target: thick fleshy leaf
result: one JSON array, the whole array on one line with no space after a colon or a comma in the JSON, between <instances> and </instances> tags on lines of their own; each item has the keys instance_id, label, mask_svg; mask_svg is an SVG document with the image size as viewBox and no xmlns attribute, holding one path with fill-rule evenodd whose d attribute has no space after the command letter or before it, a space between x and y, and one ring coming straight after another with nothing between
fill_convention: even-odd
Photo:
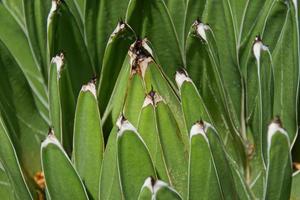
<instances>
[{"instance_id":1,"label":"thick fleshy leaf","mask_svg":"<svg viewBox=\"0 0 300 200\"><path fill-rule=\"evenodd\" d=\"M153 49L158 57L157 63L159 62L167 75L171 80L172 79L176 69L184 65L183 51L182 50L173 24L164 1L162 0L150 1L152 0L132 0L129 4L127 12L126 21L136 32L138 36L143 37L147 37L151 42Z\"/></svg>"},{"instance_id":2,"label":"thick fleshy leaf","mask_svg":"<svg viewBox=\"0 0 300 200\"><path fill-rule=\"evenodd\" d=\"M11 187L12 187L14 192L17 199L21 199L28 200L32 199L32 195L31 195L24 178L18 158L12 142L10 138L7 130L1 117L0 118L0 141L1 145L0 150L0 155L1 163L10 182Z\"/></svg>"},{"instance_id":3,"label":"thick fleshy leaf","mask_svg":"<svg viewBox=\"0 0 300 200\"><path fill-rule=\"evenodd\" d=\"M96 26L96 34L92 37L96 37L96 40L91 40L92 42L96 41L97 45L97 50L96 55L98 59L99 66L96 66L96 70L100 71L103 58L107 42L109 41L110 35L113 31L117 23L121 19L125 19L126 11L126 10L128 6L129 0L121 0L123 1L116 0L101 0L98 9L97 24L92 24L89 26ZM87 3L87 9L89 6L88 4L93 4L91 3ZM86 24L86 29L88 25L89 24ZM86 21L90 19L86 18Z\"/></svg>"},{"instance_id":4,"label":"thick fleshy leaf","mask_svg":"<svg viewBox=\"0 0 300 200\"><path fill-rule=\"evenodd\" d=\"M168 170L169 181L171 186L175 188L182 196L187 196L187 182L188 160L188 151L185 145L177 123L170 109L166 103L162 101L159 101L155 110L156 114L156 121L159 134L160 144L161 142L165 163Z\"/></svg>"},{"instance_id":5,"label":"thick fleshy leaf","mask_svg":"<svg viewBox=\"0 0 300 200\"><path fill-rule=\"evenodd\" d=\"M43 171L45 175L46 186L50 196L52 200L61 199L74 199L79 200L88 199L86 191L82 182L77 172L73 166L65 151L64 151L62 146L56 138L51 130L45 141L41 144L41 156Z\"/></svg>"},{"instance_id":6,"label":"thick fleshy leaf","mask_svg":"<svg viewBox=\"0 0 300 200\"><path fill-rule=\"evenodd\" d=\"M179 195L177 191L176 191L172 188L166 183L160 180L156 180L152 177L148 177L145 181L142 187L139 195L138 200L154 200L152 199L163 200L169 199L176 200L182 200L181 196Z\"/></svg>"},{"instance_id":7,"label":"thick fleshy leaf","mask_svg":"<svg viewBox=\"0 0 300 200\"><path fill-rule=\"evenodd\" d=\"M185 71L177 71L176 74L176 81L178 85L180 92L182 108L184 115L187 130L190 130L195 122L200 119L210 122L212 122L212 121L205 104L196 87L192 81L187 75Z\"/></svg>"},{"instance_id":8,"label":"thick fleshy leaf","mask_svg":"<svg viewBox=\"0 0 300 200\"><path fill-rule=\"evenodd\" d=\"M155 109L156 100L159 100L159 96L153 91L151 91L145 98L145 99L140 115L139 120L138 131L143 140L148 148L156 170L158 175L160 179L166 182L169 182L168 169L165 164L165 156L162 151L162 145L161 145L157 126L156 122Z\"/></svg>"},{"instance_id":9,"label":"thick fleshy leaf","mask_svg":"<svg viewBox=\"0 0 300 200\"><path fill-rule=\"evenodd\" d=\"M59 82L61 70L64 64L63 57L63 55L59 56L57 56L52 59L50 67L49 80L48 86L49 100L49 114L52 125L53 128L59 141L62 143L63 139L62 132L62 110L61 105L60 90L60 86Z\"/></svg>"},{"instance_id":10,"label":"thick fleshy leaf","mask_svg":"<svg viewBox=\"0 0 300 200\"><path fill-rule=\"evenodd\" d=\"M120 182L125 199L137 199L141 188L143 184L145 179L150 176L155 178L156 176L155 170L148 150L144 142L139 135L136 130L130 122L121 117L119 120L119 126L120 130L118 133L118 137L117 141L118 145L117 150L118 148L118 167L120 175Z\"/></svg>"},{"instance_id":11,"label":"thick fleshy leaf","mask_svg":"<svg viewBox=\"0 0 300 200\"><path fill-rule=\"evenodd\" d=\"M135 40L135 34L131 28L125 23L119 22L116 28L110 37L107 45L105 51L103 59L98 90L98 95L101 100L99 103L101 112L103 113L105 109L114 88L117 79L126 56L128 52L129 47Z\"/></svg>"},{"instance_id":12,"label":"thick fleshy leaf","mask_svg":"<svg viewBox=\"0 0 300 200\"><path fill-rule=\"evenodd\" d=\"M299 44L299 30L297 30L297 23L298 23L295 19L295 9L292 2L289 2L290 9L287 11L286 21L282 29L281 35L272 54L274 67L274 111L274 115L280 115L282 122L290 137L290 141L293 142L295 138L297 130L297 114L295 111L295 107L297 107L297 101L298 95L297 86L299 79L299 50L298 52Z\"/></svg>"},{"instance_id":13,"label":"thick fleshy leaf","mask_svg":"<svg viewBox=\"0 0 300 200\"><path fill-rule=\"evenodd\" d=\"M184 30L184 24L186 8L186 4L187 4L186 0L164 0L165 3L167 7L176 31L178 38L180 44L183 49L184 45L185 39Z\"/></svg>"},{"instance_id":14,"label":"thick fleshy leaf","mask_svg":"<svg viewBox=\"0 0 300 200\"><path fill-rule=\"evenodd\" d=\"M78 98L74 123L73 148L73 162L77 171L83 182L86 187L87 191L89 195L92 199L97 199L99 195L100 171L103 157L104 147L104 141L102 131L100 113L98 107L98 103L96 97L96 88L95 83L91 82L82 87L81 91Z\"/></svg>"},{"instance_id":15,"label":"thick fleshy leaf","mask_svg":"<svg viewBox=\"0 0 300 200\"><path fill-rule=\"evenodd\" d=\"M207 137L206 137L204 128L202 122L199 122L194 125L191 128L190 134L189 169L188 197L187 199L193 200L202 199L222 199L222 195L218 180L217 174L215 168L215 164L212 155L209 142Z\"/></svg>"},{"instance_id":16,"label":"thick fleshy leaf","mask_svg":"<svg viewBox=\"0 0 300 200\"><path fill-rule=\"evenodd\" d=\"M275 199L273 200L289 199L290 197L292 178L292 163L290 151L290 145L289 138L287 132L280 127L281 126L280 122L275 121L270 124L268 128L268 148L267 171L267 182L265 190L265 199Z\"/></svg>"},{"instance_id":17,"label":"thick fleshy leaf","mask_svg":"<svg viewBox=\"0 0 300 200\"><path fill-rule=\"evenodd\" d=\"M106 145L105 150L104 156L102 164L100 180L100 199L108 200L111 199L111 200L118 199L124 199L123 194L120 185L120 181L118 168L117 163L117 133L118 131L116 126L115 126L109 135L108 141Z\"/></svg>"},{"instance_id":18,"label":"thick fleshy leaf","mask_svg":"<svg viewBox=\"0 0 300 200\"><path fill-rule=\"evenodd\" d=\"M10 200L14 199L14 193L13 191L7 175L4 169L3 164L2 165L0 161L0 196L4 198L2 199L6 199Z\"/></svg>"},{"instance_id":19,"label":"thick fleshy leaf","mask_svg":"<svg viewBox=\"0 0 300 200\"><path fill-rule=\"evenodd\" d=\"M295 172L292 178L292 184L291 195L290 197L292 200L300 198L300 189L299 191L300 183L300 171L296 171L298 172Z\"/></svg>"},{"instance_id":20,"label":"thick fleshy leaf","mask_svg":"<svg viewBox=\"0 0 300 200\"><path fill-rule=\"evenodd\" d=\"M191 77L199 92L200 97L202 98L208 113L212 117L208 121L214 125L218 131L225 144L229 154L232 156L235 161L242 165L245 159L244 151L244 147L240 138L246 140L246 136L243 129L245 129L245 125L244 123L239 132L234 125L231 113L228 109L229 105L223 101L227 93L222 83L222 77L214 58L216 55L213 51L213 42L205 42L214 39L209 31L209 27L200 21L196 20L193 25L188 36L186 45L187 63L187 70ZM205 115L200 117L205 119Z\"/></svg>"},{"instance_id":21,"label":"thick fleshy leaf","mask_svg":"<svg viewBox=\"0 0 300 200\"><path fill-rule=\"evenodd\" d=\"M223 196L224 199L237 199L237 193L231 170L227 157L224 146L218 134L214 128L210 125L206 123L205 127L206 131L207 132L205 132L209 142L217 174L219 182Z\"/></svg>"},{"instance_id":22,"label":"thick fleshy leaf","mask_svg":"<svg viewBox=\"0 0 300 200\"><path fill-rule=\"evenodd\" d=\"M53 57L62 51L66 54L66 59L68 64L70 75L70 79L74 93L74 94L78 94L82 85L90 80L95 74L95 70L84 39L83 33L81 33L80 29L74 17L71 13L65 2L62 1L54 2L48 17L48 43L49 55Z\"/></svg>"}]
</instances>

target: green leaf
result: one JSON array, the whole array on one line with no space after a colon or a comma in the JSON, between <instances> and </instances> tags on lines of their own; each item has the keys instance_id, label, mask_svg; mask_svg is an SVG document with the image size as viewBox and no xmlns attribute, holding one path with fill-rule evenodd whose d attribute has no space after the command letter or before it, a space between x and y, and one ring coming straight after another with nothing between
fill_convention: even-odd
<instances>
[{"instance_id":1,"label":"green leaf","mask_svg":"<svg viewBox=\"0 0 300 200\"><path fill-rule=\"evenodd\" d=\"M274 68L274 111L274 115L278 115L280 116L285 128L289 135L291 143L295 138L297 130L297 114L295 111L295 107L297 107L298 90L297 87L299 79L299 54L298 50L299 46L299 32L295 14L295 9L292 2L289 3L290 8L288 10L285 23L281 30L282 31L275 48L272 53Z\"/></svg>"},{"instance_id":2,"label":"green leaf","mask_svg":"<svg viewBox=\"0 0 300 200\"><path fill-rule=\"evenodd\" d=\"M233 159L241 165L243 165L245 159L244 150L242 139L246 140L246 136L243 130L245 127L241 127L240 131L235 127L233 125L232 116L228 109L227 100L224 102L226 92L222 82L222 76L216 63L219 58L215 58L216 54L213 52L214 50L213 46L214 40L207 25L196 20L193 25L188 36L186 45L187 63L187 70L191 76L191 78L196 86L208 112L209 116L211 116L210 120L204 116L199 116L200 118L194 120L194 122L202 118L212 123L217 130L225 144L229 154L233 157Z\"/></svg>"},{"instance_id":3,"label":"green leaf","mask_svg":"<svg viewBox=\"0 0 300 200\"><path fill-rule=\"evenodd\" d=\"M168 11L174 25L176 32L177 33L179 42L182 49L184 46L185 39L184 30L184 24L186 8L186 0L164 0L165 3L168 9Z\"/></svg>"},{"instance_id":4,"label":"green leaf","mask_svg":"<svg viewBox=\"0 0 300 200\"><path fill-rule=\"evenodd\" d=\"M166 167L168 169L169 183L173 187L179 192L181 196L187 196L187 188L188 154L188 150L183 141L182 135L173 115L170 108L168 106L161 97L161 101L157 102L157 106L155 110L156 114L156 121L159 134L159 137L162 148L163 153Z\"/></svg>"},{"instance_id":5,"label":"green leaf","mask_svg":"<svg viewBox=\"0 0 300 200\"><path fill-rule=\"evenodd\" d=\"M210 146L213 158L213 162L214 162L219 182L219 184L221 188L222 195L224 199L237 199L237 193L230 166L228 161L226 152L224 148L224 145L215 129L210 125L206 123L205 127L206 131L206 136L208 139Z\"/></svg>"},{"instance_id":6,"label":"green leaf","mask_svg":"<svg viewBox=\"0 0 300 200\"><path fill-rule=\"evenodd\" d=\"M48 122L44 119L42 114L35 103L33 91L30 88L30 86L23 73L16 62L13 56L4 45L0 42L0 96L0 112L19 159L20 164L24 171L24 175L29 182L33 182L32 177L41 169L39 156L40 142L45 136L45 131L49 127ZM33 192L36 190L35 185L27 184Z\"/></svg>"},{"instance_id":7,"label":"green leaf","mask_svg":"<svg viewBox=\"0 0 300 200\"><path fill-rule=\"evenodd\" d=\"M155 101L159 99L159 96L154 91L150 91L145 98L143 106L140 114L138 127L138 131L143 140L148 148L156 170L158 175L160 179L166 182L169 182L168 168L166 167L165 160L165 155L163 154L161 142L160 141L158 129L156 121L155 108L157 102Z\"/></svg>"},{"instance_id":8,"label":"green leaf","mask_svg":"<svg viewBox=\"0 0 300 200\"><path fill-rule=\"evenodd\" d=\"M86 191L80 178L77 172L74 168L71 162L60 143L59 143L51 129L51 131L48 136L41 146L41 156L43 171L45 175L46 186L50 196L52 200L61 199L70 199L79 200L88 199Z\"/></svg>"},{"instance_id":9,"label":"green leaf","mask_svg":"<svg viewBox=\"0 0 300 200\"><path fill-rule=\"evenodd\" d=\"M14 199L14 193L13 191L7 175L5 171L4 170L3 164L0 161L0 195L3 199L12 200Z\"/></svg>"},{"instance_id":10,"label":"green leaf","mask_svg":"<svg viewBox=\"0 0 300 200\"><path fill-rule=\"evenodd\" d=\"M53 57L57 54L61 52L65 52L70 74L70 78L74 94L77 94L80 90L81 86L85 83L89 81L92 76L95 75L95 70L88 51L83 34L80 31L80 29L69 9L64 2L61 1L53 5L49 15L48 24L48 47L50 56Z\"/></svg>"},{"instance_id":11,"label":"green leaf","mask_svg":"<svg viewBox=\"0 0 300 200\"><path fill-rule=\"evenodd\" d=\"M150 176L156 177L156 173L148 150L144 142L139 135L136 130L131 123L122 117L118 120L119 128L118 137L117 141L118 145L117 149L118 153L118 167L120 175L121 186L124 193L125 199L137 199L142 185L145 179Z\"/></svg>"},{"instance_id":12,"label":"green leaf","mask_svg":"<svg viewBox=\"0 0 300 200\"><path fill-rule=\"evenodd\" d=\"M118 167L117 162L117 133L118 131L116 126L114 126L114 127L109 135L108 141L106 145L105 150L104 156L102 164L100 180L100 195L99 199L109 200L120 199L124 199L123 194L121 189L120 182Z\"/></svg>"},{"instance_id":13,"label":"green leaf","mask_svg":"<svg viewBox=\"0 0 300 200\"><path fill-rule=\"evenodd\" d=\"M40 67L37 62L35 58L32 54L31 48L28 42L26 35L24 31L10 14L3 4L1 1L0 6L0 18L3 20L0 20L0 26L6 28L2 28L0 32L0 39L3 45L5 45L7 49L14 58L16 62L24 74L34 94L34 98L35 102L45 119L49 118L48 117L47 108L48 107L47 98L46 85L43 79L43 76L40 70Z\"/></svg>"},{"instance_id":14,"label":"green leaf","mask_svg":"<svg viewBox=\"0 0 300 200\"><path fill-rule=\"evenodd\" d=\"M180 200L182 199L178 193L177 191L176 191L172 188L166 183L160 180L156 180L152 177L148 177L145 181L142 187L139 195L138 200L150 200L154 199L163 200L169 199L176 200Z\"/></svg>"},{"instance_id":15,"label":"green leaf","mask_svg":"<svg viewBox=\"0 0 300 200\"><path fill-rule=\"evenodd\" d=\"M81 91L78 98L74 123L73 151L73 162L77 171L85 185L89 196L93 199L97 199L99 195L100 171L103 157L104 147L104 142L102 130L101 123L100 113L98 107L98 103L96 97L96 88L95 83L91 82L82 87Z\"/></svg>"},{"instance_id":16,"label":"green leaf","mask_svg":"<svg viewBox=\"0 0 300 200\"><path fill-rule=\"evenodd\" d=\"M191 200L202 199L222 199L222 194L215 168L215 164L212 155L208 139L205 134L204 126L201 121L192 126L190 133L189 169L188 198L186 198Z\"/></svg>"},{"instance_id":17,"label":"green leaf","mask_svg":"<svg viewBox=\"0 0 300 200\"><path fill-rule=\"evenodd\" d=\"M61 70L64 64L63 55L61 55L53 58L51 62L49 76L48 90L49 96L49 114L52 125L58 139L61 143L63 142L62 123L62 111L61 104L60 89L60 85L59 81L61 73Z\"/></svg>"},{"instance_id":18,"label":"green leaf","mask_svg":"<svg viewBox=\"0 0 300 200\"><path fill-rule=\"evenodd\" d=\"M299 171L295 172L292 179L292 182L291 197L290 196L291 200L295 200L299 198L300 197L300 193L299 189L300 185L300 172Z\"/></svg>"},{"instance_id":19,"label":"green leaf","mask_svg":"<svg viewBox=\"0 0 300 200\"><path fill-rule=\"evenodd\" d=\"M126 10L128 6L129 0L121 0L123 1L115 0L101 0L100 3L100 7L97 8L98 12L97 19L97 25L93 24L89 26L96 26L96 34L92 37L96 37L96 40L95 40L89 39L94 43L96 41L97 45L97 50L96 55L98 59L99 66L96 66L96 71L100 71L107 42L109 42L110 35L113 31L117 23L121 19L125 19L126 11ZM88 2L92 2L87 4L87 8L89 8L88 4L92 4L93 1L86 1ZM86 19L86 23L89 23L87 17Z\"/></svg>"},{"instance_id":20,"label":"green leaf","mask_svg":"<svg viewBox=\"0 0 300 200\"><path fill-rule=\"evenodd\" d=\"M176 32L164 1L162 0L150 1L152 0L131 0L129 4L127 12L126 21L136 32L138 36L142 37L147 37L151 42L153 49L156 53L158 57L157 61L162 67L169 78L172 78L176 69L184 65L184 58Z\"/></svg>"},{"instance_id":21,"label":"green leaf","mask_svg":"<svg viewBox=\"0 0 300 200\"><path fill-rule=\"evenodd\" d=\"M281 126L280 122L276 121L270 124L268 128L268 144L267 177L267 182L265 192L265 199L272 199L276 200L285 199L289 199L290 197L292 178L292 163L290 151L290 145L289 138L287 133Z\"/></svg>"},{"instance_id":22,"label":"green leaf","mask_svg":"<svg viewBox=\"0 0 300 200\"><path fill-rule=\"evenodd\" d=\"M36 58L37 62L39 63L44 80L47 81L48 77L48 71L49 61L47 57L47 18L51 5L51 1L35 0L23 0L25 16L24 17L26 21L26 25L28 33L29 42L31 47L33 51L32 52Z\"/></svg>"},{"instance_id":23,"label":"green leaf","mask_svg":"<svg viewBox=\"0 0 300 200\"><path fill-rule=\"evenodd\" d=\"M110 97L115 86L116 81L120 72L130 46L135 40L135 34L131 28L125 23L119 22L115 30L111 35L107 44L104 55L102 65L100 76L98 91L98 95L101 100L99 103L102 114L103 113L108 103ZM110 82L110 84L107 83Z\"/></svg>"},{"instance_id":24,"label":"green leaf","mask_svg":"<svg viewBox=\"0 0 300 200\"><path fill-rule=\"evenodd\" d=\"M207 109L204 103L202 98L198 92L198 91L192 80L190 79L185 71L177 71L176 74L176 81L180 91L181 100L182 108L184 115L187 130L190 130L195 122L200 119L211 122L212 121Z\"/></svg>"},{"instance_id":25,"label":"green leaf","mask_svg":"<svg viewBox=\"0 0 300 200\"><path fill-rule=\"evenodd\" d=\"M1 116L0 119L0 141L1 145L0 150L0 161L4 168L17 199L23 199L25 200L30 199L28 200L33 199L31 195L27 185L24 178L23 173L20 166L16 152L13 146L13 144L9 136L7 129L4 124L4 123Z\"/></svg>"}]
</instances>

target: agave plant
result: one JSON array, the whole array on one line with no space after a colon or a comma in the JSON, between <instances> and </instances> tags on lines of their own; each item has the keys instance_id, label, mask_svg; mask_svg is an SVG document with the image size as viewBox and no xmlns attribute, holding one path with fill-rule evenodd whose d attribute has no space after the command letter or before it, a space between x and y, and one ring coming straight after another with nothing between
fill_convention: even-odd
<instances>
[{"instance_id":1,"label":"agave plant","mask_svg":"<svg viewBox=\"0 0 300 200\"><path fill-rule=\"evenodd\" d=\"M298 116L300 61L298 0L92 0L0 0L0 195L0 199L51 199L150 200L247 199L266 199L271 200L300 199L300 139L297 135L299 122Z\"/></svg>"}]
</instances>

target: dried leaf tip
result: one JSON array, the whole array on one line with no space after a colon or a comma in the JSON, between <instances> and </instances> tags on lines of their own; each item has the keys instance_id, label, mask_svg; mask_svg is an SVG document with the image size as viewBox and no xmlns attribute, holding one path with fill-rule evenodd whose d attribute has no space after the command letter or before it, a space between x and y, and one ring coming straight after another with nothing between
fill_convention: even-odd
<instances>
[{"instance_id":1,"label":"dried leaf tip","mask_svg":"<svg viewBox=\"0 0 300 200\"><path fill-rule=\"evenodd\" d=\"M128 53L130 57L131 71L131 75L138 74L142 76L143 78L145 75L145 73L148 66L153 60L152 51L148 44L147 45L147 40L146 38L142 40L141 39L137 39L136 42L131 45Z\"/></svg>"},{"instance_id":2,"label":"dried leaf tip","mask_svg":"<svg viewBox=\"0 0 300 200\"><path fill-rule=\"evenodd\" d=\"M206 122L201 119L202 120L197 121L191 128L190 133L190 138L191 138L196 135L202 134L206 139L206 135L205 134L207 130L210 125Z\"/></svg>"},{"instance_id":3,"label":"dried leaf tip","mask_svg":"<svg viewBox=\"0 0 300 200\"><path fill-rule=\"evenodd\" d=\"M54 130L51 128L49 128L48 134L45 140L42 142L41 147L43 148L49 145L49 144L53 144L58 146L62 148L60 143L57 139L54 133Z\"/></svg>"},{"instance_id":4,"label":"dried leaf tip","mask_svg":"<svg viewBox=\"0 0 300 200\"><path fill-rule=\"evenodd\" d=\"M157 92L156 93L153 89L146 95L142 108L143 106L143 108L149 106L147 105L157 106L158 103L164 100L163 99Z\"/></svg>"},{"instance_id":5,"label":"dried leaf tip","mask_svg":"<svg viewBox=\"0 0 300 200\"><path fill-rule=\"evenodd\" d=\"M112 38L113 38L120 33L125 30L126 26L126 25L122 19L120 20L119 21L116 27L111 35L109 39L109 44L112 40Z\"/></svg>"},{"instance_id":6,"label":"dried leaf tip","mask_svg":"<svg viewBox=\"0 0 300 200\"><path fill-rule=\"evenodd\" d=\"M58 8L61 3L61 0L52 0L51 8L47 19L47 26L48 28L52 20L52 18L54 15L54 14Z\"/></svg>"},{"instance_id":7,"label":"dried leaf tip","mask_svg":"<svg viewBox=\"0 0 300 200\"><path fill-rule=\"evenodd\" d=\"M257 61L258 62L259 62L261 53L261 51L267 51L268 49L268 47L267 46L263 44L261 37L258 34L255 38L253 45L253 52L255 57Z\"/></svg>"},{"instance_id":8,"label":"dried leaf tip","mask_svg":"<svg viewBox=\"0 0 300 200\"><path fill-rule=\"evenodd\" d=\"M273 136L276 132L279 132L287 136L288 138L288 135L286 131L282 128L282 123L280 118L278 117L280 116L276 116L269 125L268 128L268 142L269 146L271 144L271 140Z\"/></svg>"},{"instance_id":9,"label":"dried leaf tip","mask_svg":"<svg viewBox=\"0 0 300 200\"><path fill-rule=\"evenodd\" d=\"M184 71L186 70L182 68L176 71L175 80L179 89L181 89L182 84L186 81L188 82L192 82L192 81L189 77L186 71Z\"/></svg>"},{"instance_id":10,"label":"dried leaf tip","mask_svg":"<svg viewBox=\"0 0 300 200\"><path fill-rule=\"evenodd\" d=\"M193 24L193 26L195 29L197 33L197 35L201 37L201 39L202 39L206 42L207 42L206 31L210 29L209 25L207 24L202 23L198 18Z\"/></svg>"},{"instance_id":11,"label":"dried leaf tip","mask_svg":"<svg viewBox=\"0 0 300 200\"><path fill-rule=\"evenodd\" d=\"M86 92L90 92L95 96L93 97L97 98L96 89L95 79L93 78L92 80L87 83L87 84L82 86L81 91Z\"/></svg>"},{"instance_id":12,"label":"dried leaf tip","mask_svg":"<svg viewBox=\"0 0 300 200\"><path fill-rule=\"evenodd\" d=\"M64 53L60 52L62 53L57 54L56 56L52 58L51 63L55 64L57 69L57 74L60 75L60 73L64 64L64 58L65 60Z\"/></svg>"},{"instance_id":13,"label":"dried leaf tip","mask_svg":"<svg viewBox=\"0 0 300 200\"><path fill-rule=\"evenodd\" d=\"M118 132L118 136L122 136L125 131L132 131L136 133L137 133L137 131L135 127L127 120L123 114L121 114L121 115L118 119L116 123L117 126L119 130Z\"/></svg>"},{"instance_id":14,"label":"dried leaf tip","mask_svg":"<svg viewBox=\"0 0 300 200\"><path fill-rule=\"evenodd\" d=\"M168 187L168 184L160 180L158 180L151 176L152 177L148 177L145 181L142 187L143 188L148 188L151 192L153 197L155 197L156 193L163 187Z\"/></svg>"}]
</instances>

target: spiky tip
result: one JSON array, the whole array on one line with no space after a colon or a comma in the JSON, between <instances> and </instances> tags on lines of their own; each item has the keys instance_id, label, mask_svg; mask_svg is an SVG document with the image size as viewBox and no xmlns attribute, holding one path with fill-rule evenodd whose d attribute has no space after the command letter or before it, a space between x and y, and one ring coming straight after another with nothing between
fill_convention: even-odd
<instances>
[{"instance_id":1,"label":"spiky tip","mask_svg":"<svg viewBox=\"0 0 300 200\"><path fill-rule=\"evenodd\" d=\"M189 77L186 71L182 68L176 71L175 80L179 89L181 89L182 84L186 81L188 82L192 82L192 81Z\"/></svg>"},{"instance_id":2,"label":"spiky tip","mask_svg":"<svg viewBox=\"0 0 300 200\"><path fill-rule=\"evenodd\" d=\"M97 98L96 89L95 80L93 79L85 85L82 86L81 91L86 92L90 92L95 96L93 97Z\"/></svg>"}]
</instances>

